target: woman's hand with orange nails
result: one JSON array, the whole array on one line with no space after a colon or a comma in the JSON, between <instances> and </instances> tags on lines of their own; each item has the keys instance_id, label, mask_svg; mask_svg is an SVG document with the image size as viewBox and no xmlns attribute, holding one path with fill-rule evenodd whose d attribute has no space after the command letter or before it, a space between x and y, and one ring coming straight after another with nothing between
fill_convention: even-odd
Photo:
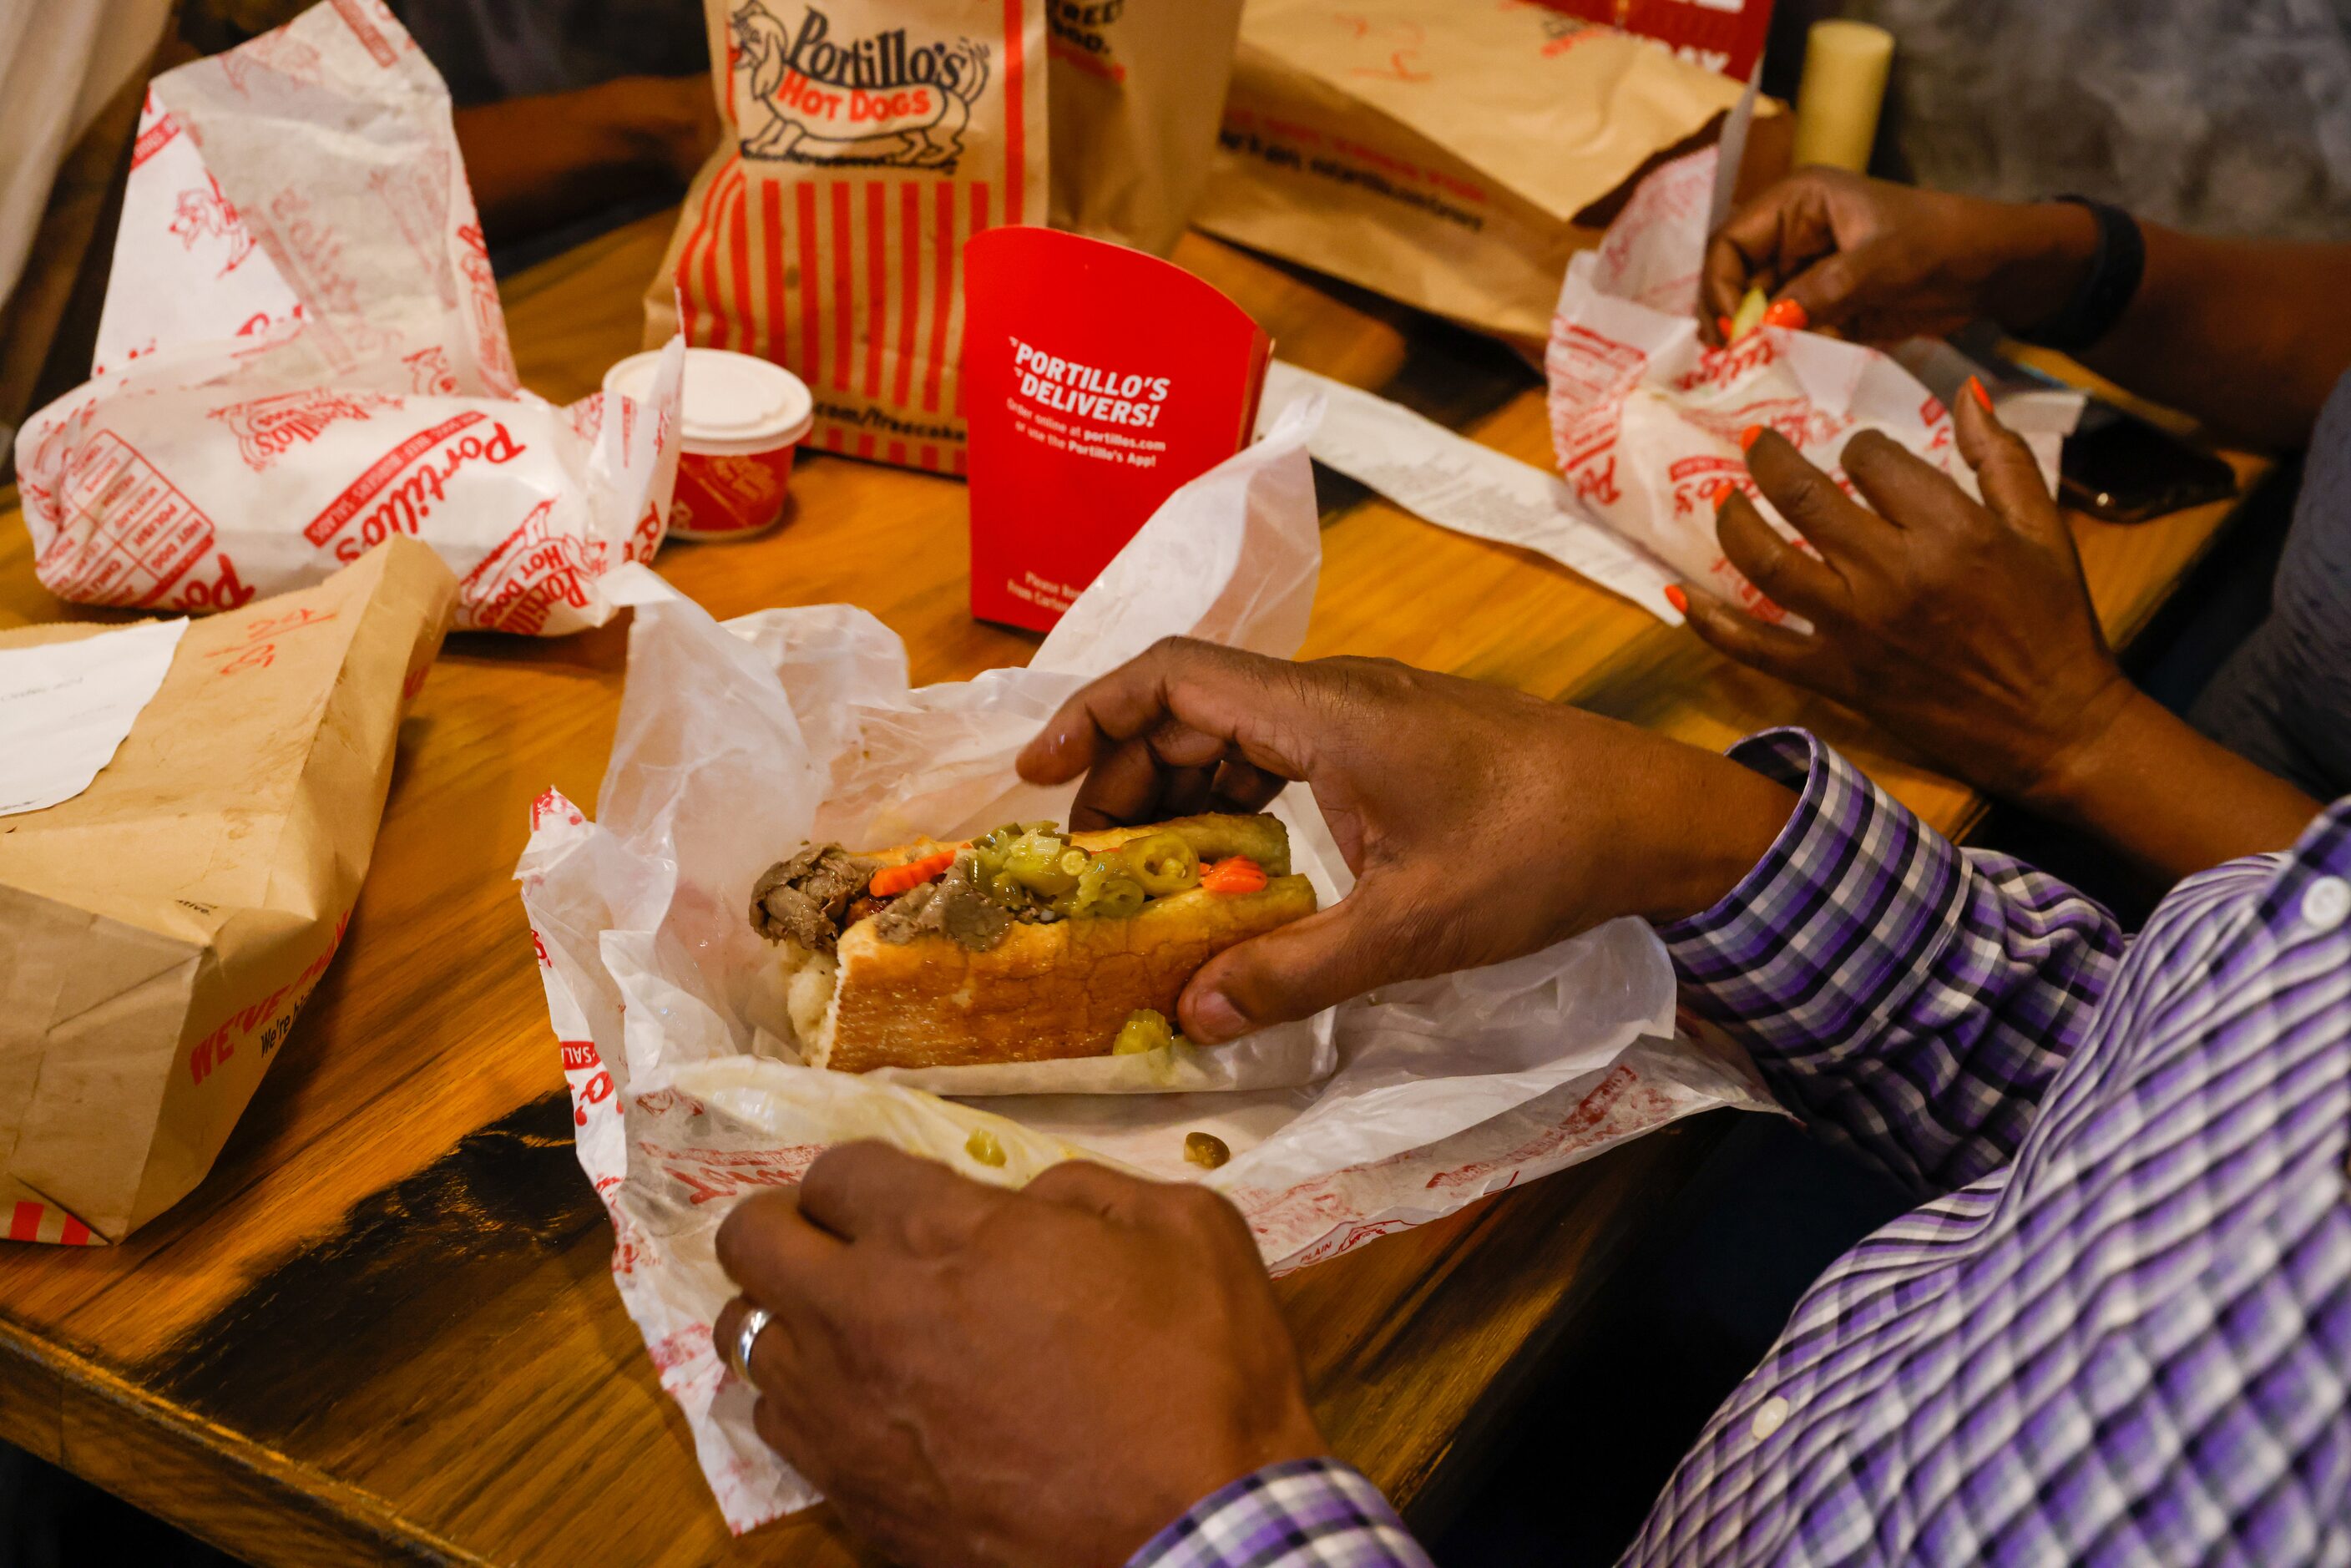
<instances>
[{"instance_id":1,"label":"woman's hand with orange nails","mask_svg":"<svg viewBox=\"0 0 2351 1568\"><path fill-rule=\"evenodd\" d=\"M1955 415L1960 451L1975 469L1986 501L1974 502L1954 482L1885 435L1866 431L1846 444L1842 466L1869 506L1853 500L1783 438L1765 431L1747 444L1753 483L1814 549L1806 552L1782 538L1736 486L1716 491L1719 535L1726 557L1768 598L1812 622L1810 633L1761 622L1700 590L1685 586L1688 624L1726 655L1855 707L1946 771L1991 791L2029 800L2062 769L2070 747L2133 694L2099 631L2070 533L2025 443L1998 423L1986 398L1963 397Z\"/></svg>"},{"instance_id":2,"label":"woman's hand with orange nails","mask_svg":"<svg viewBox=\"0 0 2351 1568\"><path fill-rule=\"evenodd\" d=\"M1708 241L1698 308L1703 334L1718 346L1729 337L1724 322L1753 287L1773 297L1763 319L1769 326L1797 329L1832 329L1857 340L1887 343L1916 335L1939 335L1984 316L2015 329L2045 321L2063 308L2093 262L2096 224L2084 209L2069 204L2006 204L1904 186L1830 169L1808 168L1782 180L1741 206Z\"/></svg>"}]
</instances>

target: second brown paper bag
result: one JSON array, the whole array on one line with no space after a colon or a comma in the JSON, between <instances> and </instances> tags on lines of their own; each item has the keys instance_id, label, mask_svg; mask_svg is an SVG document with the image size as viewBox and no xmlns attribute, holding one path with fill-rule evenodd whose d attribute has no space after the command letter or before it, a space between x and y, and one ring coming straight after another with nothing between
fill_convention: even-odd
<instances>
[{"instance_id":1,"label":"second brown paper bag","mask_svg":"<svg viewBox=\"0 0 2351 1568\"><path fill-rule=\"evenodd\" d=\"M1364 0L1339 9L1310 0L1250 0L1244 17L1217 165L1193 219L1198 227L1485 330L1532 340L1545 337L1569 256L1595 243L1620 192L1664 152L1694 144L1740 98L1741 83L1680 59L1656 42L1572 18L1533 3L1460 5L1443 0Z\"/></svg>"},{"instance_id":2,"label":"second brown paper bag","mask_svg":"<svg viewBox=\"0 0 2351 1568\"><path fill-rule=\"evenodd\" d=\"M1166 256L1182 237L1209 175L1242 13L1241 0L1054 0L1050 11L1051 225Z\"/></svg>"},{"instance_id":3,"label":"second brown paper bag","mask_svg":"<svg viewBox=\"0 0 2351 1568\"><path fill-rule=\"evenodd\" d=\"M319 584L189 624L161 686L106 768L84 792L47 809L5 818L0 836L0 1197L13 1238L60 1242L118 1241L185 1195L205 1176L307 997L329 967L365 874L391 780L398 724L437 651L455 603L455 580L428 547L403 538L386 544ZM106 630L73 624L0 632L0 648L61 642Z\"/></svg>"}]
</instances>

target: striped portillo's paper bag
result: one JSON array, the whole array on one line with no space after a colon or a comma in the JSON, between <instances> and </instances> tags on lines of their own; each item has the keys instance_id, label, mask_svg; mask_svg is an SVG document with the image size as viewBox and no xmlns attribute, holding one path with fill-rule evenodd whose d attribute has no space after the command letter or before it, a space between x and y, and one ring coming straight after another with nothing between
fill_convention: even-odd
<instances>
[{"instance_id":1,"label":"striped portillo's paper bag","mask_svg":"<svg viewBox=\"0 0 2351 1568\"><path fill-rule=\"evenodd\" d=\"M793 368L815 395L814 443L825 450L942 472L963 473L967 439L956 375L962 332L960 246L977 231L1047 219L1045 0L705 0L727 134L689 193L666 259L647 294L648 344L682 329L693 344L754 353Z\"/></svg>"}]
</instances>

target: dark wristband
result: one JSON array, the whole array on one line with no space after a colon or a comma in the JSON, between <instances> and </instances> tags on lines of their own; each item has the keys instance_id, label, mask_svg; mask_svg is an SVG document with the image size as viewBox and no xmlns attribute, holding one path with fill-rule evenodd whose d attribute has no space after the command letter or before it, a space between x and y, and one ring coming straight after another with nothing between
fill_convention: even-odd
<instances>
[{"instance_id":1,"label":"dark wristband","mask_svg":"<svg viewBox=\"0 0 2351 1568\"><path fill-rule=\"evenodd\" d=\"M2145 240L2134 217L2119 208L2081 195L2066 193L2053 200L2076 204L2089 212L2097 225L2098 236L2090 270L2071 300L2054 318L2014 335L2028 342L2065 352L2077 352L2094 346L2112 330L2135 298L2144 276L2146 259Z\"/></svg>"}]
</instances>

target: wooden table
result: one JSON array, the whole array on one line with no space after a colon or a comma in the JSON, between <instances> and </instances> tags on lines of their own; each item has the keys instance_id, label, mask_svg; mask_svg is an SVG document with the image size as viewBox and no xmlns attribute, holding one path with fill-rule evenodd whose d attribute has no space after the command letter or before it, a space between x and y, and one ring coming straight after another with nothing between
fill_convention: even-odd
<instances>
[{"instance_id":1,"label":"wooden table","mask_svg":"<svg viewBox=\"0 0 2351 1568\"><path fill-rule=\"evenodd\" d=\"M573 1157L560 1070L511 875L534 796L551 784L582 803L595 800L623 678L623 626L555 642L455 637L410 718L371 877L342 950L206 1183L117 1249L0 1249L0 1435L256 1563L821 1563L853 1560L822 1510L730 1542L607 1272L610 1229ZM1621 1249L1700 1160L1716 1133L1704 1123L1659 1135L1284 1281L1281 1296L1308 1362L1317 1413L1336 1447L1410 1509L1440 1495L1544 1344L1574 1327ZM1439 530L1341 485L1326 488L1326 565L1307 653L1374 653L1586 705L1713 747L1767 723L1813 725L1932 822L1957 832L1980 803L1872 737L1853 716L1715 659L1701 644L1541 559ZM957 483L824 458L796 474L792 523L763 542L666 549L659 569L717 615L835 600L863 604L904 636L918 683L1024 661L1035 640L969 619L964 494ZM1536 375L1498 346L1195 236L1179 257L1240 299L1298 363L1395 396L1513 455L1547 465L1548 434ZM639 297L668 230L656 216L521 276L507 289L513 338L528 384L559 401L592 391L607 363L636 346ZM2225 519L2220 506L2134 528L2079 527L2096 602L2117 640L2141 628ZM0 627L80 615L37 587L11 497L0 492Z\"/></svg>"}]
</instances>

